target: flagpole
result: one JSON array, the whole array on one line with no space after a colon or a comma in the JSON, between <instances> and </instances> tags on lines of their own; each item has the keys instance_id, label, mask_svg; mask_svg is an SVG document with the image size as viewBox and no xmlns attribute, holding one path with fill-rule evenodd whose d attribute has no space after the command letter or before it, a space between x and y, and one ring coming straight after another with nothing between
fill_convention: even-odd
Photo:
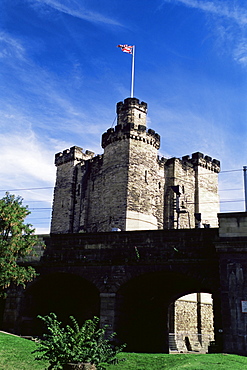
<instances>
[{"instance_id":1,"label":"flagpole","mask_svg":"<svg viewBox=\"0 0 247 370\"><path fill-rule=\"evenodd\" d=\"M135 45L133 45L132 52L132 66L131 81L131 93L130 97L133 98L134 96L134 69L135 65L134 67L135 57Z\"/></svg>"}]
</instances>

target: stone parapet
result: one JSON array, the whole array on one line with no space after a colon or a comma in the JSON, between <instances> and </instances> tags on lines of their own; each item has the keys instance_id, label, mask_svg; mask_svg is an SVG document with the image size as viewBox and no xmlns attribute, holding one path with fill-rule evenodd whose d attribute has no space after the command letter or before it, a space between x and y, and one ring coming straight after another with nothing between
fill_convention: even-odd
<instances>
[{"instance_id":1,"label":"stone parapet","mask_svg":"<svg viewBox=\"0 0 247 370\"><path fill-rule=\"evenodd\" d=\"M197 261L213 258L214 252L214 245L212 241L218 236L218 229L212 229L162 230L150 230L117 232L78 233L68 234L51 234L51 243L49 248L45 252L42 261L48 263L56 264L64 263L86 265L90 264L113 265L137 264L141 263L150 264L156 263L163 264L171 264L175 260L184 262L189 259Z\"/></svg>"},{"instance_id":2,"label":"stone parapet","mask_svg":"<svg viewBox=\"0 0 247 370\"><path fill-rule=\"evenodd\" d=\"M125 118L126 114L126 110L127 111L134 108L138 109L141 113L147 113L147 103L143 102L143 101L140 103L139 99L135 98L128 98L123 101L125 102L118 102L117 104L116 111L120 119L122 118L121 115L124 115Z\"/></svg>"},{"instance_id":3,"label":"stone parapet","mask_svg":"<svg viewBox=\"0 0 247 370\"><path fill-rule=\"evenodd\" d=\"M183 166L191 167L200 166L204 168L212 171L218 173L220 172L220 163L221 162L216 159L212 159L212 157L203 154L199 152L197 152L190 155L192 156L188 155L183 156L180 160ZM177 159L179 159L174 157L167 160L167 165L168 165Z\"/></svg>"},{"instance_id":4,"label":"stone parapet","mask_svg":"<svg viewBox=\"0 0 247 370\"><path fill-rule=\"evenodd\" d=\"M196 153L193 153L191 159L189 155L183 156L182 158L182 162L189 163L193 165L194 166L200 166L204 168L208 169L214 172L219 173L220 171L220 161L216 159L212 159L212 157L203 154L199 152L194 152Z\"/></svg>"},{"instance_id":5,"label":"stone parapet","mask_svg":"<svg viewBox=\"0 0 247 370\"><path fill-rule=\"evenodd\" d=\"M55 165L58 166L71 161L78 161L87 160L93 158L94 154L93 152L86 150L86 152L84 154L82 148L77 146L74 146L69 149L67 149L62 152L55 154Z\"/></svg>"},{"instance_id":6,"label":"stone parapet","mask_svg":"<svg viewBox=\"0 0 247 370\"><path fill-rule=\"evenodd\" d=\"M102 136L102 147L104 148L108 145L116 141L119 141L127 139L131 139L145 142L146 144L154 146L158 150L160 146L160 135L151 129L146 130L146 126L142 125L138 125L136 129L133 123L129 123L117 125L113 128L108 129Z\"/></svg>"},{"instance_id":7,"label":"stone parapet","mask_svg":"<svg viewBox=\"0 0 247 370\"><path fill-rule=\"evenodd\" d=\"M234 213L222 213L218 214L219 224L219 236L221 237L225 237L229 238L234 237L247 237L247 212L236 212Z\"/></svg>"}]
</instances>

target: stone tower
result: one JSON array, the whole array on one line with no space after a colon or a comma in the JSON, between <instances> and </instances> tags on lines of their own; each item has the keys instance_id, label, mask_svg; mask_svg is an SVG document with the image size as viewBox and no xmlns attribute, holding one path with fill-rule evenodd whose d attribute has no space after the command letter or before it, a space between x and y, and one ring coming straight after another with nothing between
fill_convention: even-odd
<instances>
[{"instance_id":1,"label":"stone tower","mask_svg":"<svg viewBox=\"0 0 247 370\"><path fill-rule=\"evenodd\" d=\"M96 232L102 232L116 230L124 231L199 227L201 225L217 226L217 214L219 210L218 185L218 173L220 169L220 162L198 152L182 158L160 159L158 155L158 150L160 146L160 136L152 130L146 127L147 104L135 98L128 98L117 104L117 125L113 128L109 128L102 136L102 146L104 154L96 156L90 151L83 152L81 147L73 147L55 155L55 163L57 167L57 173L52 216L51 233Z\"/></svg>"},{"instance_id":2,"label":"stone tower","mask_svg":"<svg viewBox=\"0 0 247 370\"><path fill-rule=\"evenodd\" d=\"M158 158L158 150L160 146L160 136L151 129L147 131L146 124L147 104L134 98L129 98L117 104L117 126L113 129L109 129L102 137L102 146L104 149L104 154L102 170L105 176L106 191L104 195L104 204L111 206L107 210L107 216L111 218L111 227L117 227L122 230L155 229L163 227L163 200L164 178L162 162Z\"/></svg>"},{"instance_id":3,"label":"stone tower","mask_svg":"<svg viewBox=\"0 0 247 370\"><path fill-rule=\"evenodd\" d=\"M147 104L135 98L128 98L117 104L117 125L113 128L108 129L102 136L102 146L105 153L101 156L96 156L91 152L84 153L80 147L74 147L69 150L56 154L55 161L57 168L57 176L54 197L51 231L53 233L63 233L84 231L89 232L110 231L114 229L125 230L155 229L163 227L164 164L158 157L158 151L160 144L160 136L151 129L147 130L146 126Z\"/></svg>"},{"instance_id":4,"label":"stone tower","mask_svg":"<svg viewBox=\"0 0 247 370\"><path fill-rule=\"evenodd\" d=\"M218 174L220 171L220 162L208 156L204 156L200 151L192 154L191 159L188 155L181 158L171 158L166 161L165 166L165 190L164 213L164 228L168 229L175 228L213 227L218 227L218 222L217 215L220 211L218 189Z\"/></svg>"}]
</instances>

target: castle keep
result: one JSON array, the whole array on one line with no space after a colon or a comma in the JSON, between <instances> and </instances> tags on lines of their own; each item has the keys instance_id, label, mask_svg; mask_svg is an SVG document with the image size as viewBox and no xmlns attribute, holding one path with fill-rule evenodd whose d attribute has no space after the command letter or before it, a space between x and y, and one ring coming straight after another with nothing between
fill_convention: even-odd
<instances>
[{"instance_id":1,"label":"castle keep","mask_svg":"<svg viewBox=\"0 0 247 370\"><path fill-rule=\"evenodd\" d=\"M102 136L102 147L105 153L96 156L90 151L83 152L82 148L75 146L55 155L55 161L57 172L51 227L51 233L104 232L115 230L125 231L188 228L207 226L218 227L217 214L219 210L218 183L218 174L220 170L220 162L199 152L181 158L159 158L158 153L160 145L160 135L153 130L146 127L147 104L135 98L128 98L117 104L117 125L113 128L109 128Z\"/></svg>"}]
</instances>

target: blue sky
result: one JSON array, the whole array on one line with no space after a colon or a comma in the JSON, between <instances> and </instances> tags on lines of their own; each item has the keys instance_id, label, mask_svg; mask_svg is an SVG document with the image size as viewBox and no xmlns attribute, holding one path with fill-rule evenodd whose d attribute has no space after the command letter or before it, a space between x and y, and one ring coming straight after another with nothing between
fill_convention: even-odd
<instances>
[{"instance_id":1,"label":"blue sky","mask_svg":"<svg viewBox=\"0 0 247 370\"><path fill-rule=\"evenodd\" d=\"M221 161L222 172L219 176L221 204L221 211L244 211L243 175L242 167L247 164L246 154L247 88L247 2L242 0L62 0L2 0L0 20L0 133L1 153L0 170L1 178L0 197L4 196L6 190L23 197L32 213L28 221L34 225L38 233L49 232L49 227L55 177L54 154L75 145L91 150L98 154L103 152L100 143L102 133L112 125L116 116L115 111L116 103L130 96L131 56L122 52L116 45L125 44L136 45L135 72L135 96L148 103L148 125L161 135L160 155L167 157L179 157L199 151Z\"/></svg>"}]
</instances>

